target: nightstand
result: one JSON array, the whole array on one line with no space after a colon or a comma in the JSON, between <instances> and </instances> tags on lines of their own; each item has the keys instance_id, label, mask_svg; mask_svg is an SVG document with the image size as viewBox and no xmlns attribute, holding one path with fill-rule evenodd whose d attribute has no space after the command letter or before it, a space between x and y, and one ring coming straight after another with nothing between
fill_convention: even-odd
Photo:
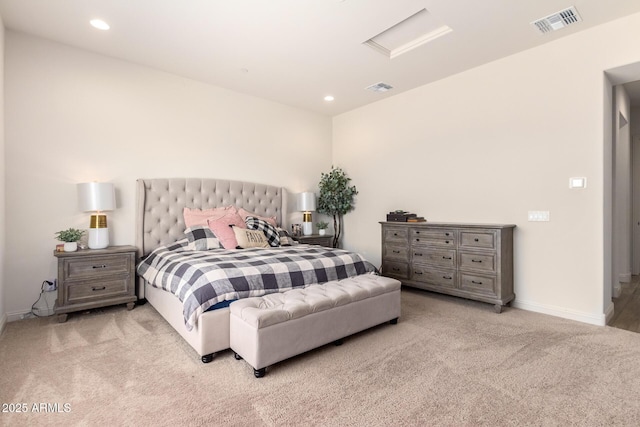
<instances>
[{"instance_id":1,"label":"nightstand","mask_svg":"<svg viewBox=\"0 0 640 427\"><path fill-rule=\"evenodd\" d=\"M324 246L329 248L333 247L333 235L326 235L312 234L314 235L301 236L297 236L293 238L300 243L307 244Z\"/></svg>"},{"instance_id":2,"label":"nightstand","mask_svg":"<svg viewBox=\"0 0 640 427\"><path fill-rule=\"evenodd\" d=\"M58 260L58 295L54 310L59 322L66 322L68 313L101 307L126 303L129 310L133 309L136 300L135 289L135 263L137 247L132 246L114 246L104 249L86 249L73 252L53 252Z\"/></svg>"}]
</instances>

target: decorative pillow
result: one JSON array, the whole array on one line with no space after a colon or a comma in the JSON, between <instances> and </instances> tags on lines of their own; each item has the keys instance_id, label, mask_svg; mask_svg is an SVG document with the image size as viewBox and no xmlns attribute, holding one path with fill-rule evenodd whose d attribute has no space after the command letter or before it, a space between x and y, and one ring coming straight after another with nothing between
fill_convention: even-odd
<instances>
[{"instance_id":1,"label":"decorative pillow","mask_svg":"<svg viewBox=\"0 0 640 427\"><path fill-rule=\"evenodd\" d=\"M195 226L186 229L185 234L189 242L188 248L189 250L204 251L212 249L217 249L223 247L211 229L206 226Z\"/></svg>"},{"instance_id":2,"label":"decorative pillow","mask_svg":"<svg viewBox=\"0 0 640 427\"><path fill-rule=\"evenodd\" d=\"M253 230L258 230L263 232L270 246L275 247L280 246L279 234L276 227L265 221L257 217L249 216L245 218L245 222L248 229Z\"/></svg>"},{"instance_id":3,"label":"decorative pillow","mask_svg":"<svg viewBox=\"0 0 640 427\"><path fill-rule=\"evenodd\" d=\"M265 221L274 227L277 227L276 216L268 217L261 216L255 213L250 212L242 208L238 208L238 214L246 221L247 217L254 217L262 220Z\"/></svg>"},{"instance_id":4,"label":"decorative pillow","mask_svg":"<svg viewBox=\"0 0 640 427\"><path fill-rule=\"evenodd\" d=\"M234 249L238 246L236 238L231 226L236 226L240 228L247 228L241 217L234 211L228 211L227 214L220 218L216 219L209 219L207 222L209 227L225 249Z\"/></svg>"},{"instance_id":5,"label":"decorative pillow","mask_svg":"<svg viewBox=\"0 0 640 427\"><path fill-rule=\"evenodd\" d=\"M291 246L297 243L285 229L278 227L276 229L278 233L280 244L280 246Z\"/></svg>"},{"instance_id":6,"label":"decorative pillow","mask_svg":"<svg viewBox=\"0 0 640 427\"><path fill-rule=\"evenodd\" d=\"M222 207L202 210L195 208L189 208L185 207L183 210L183 216L186 228L197 226L207 226L207 219L217 219L225 215L230 212L237 212L235 206L226 206Z\"/></svg>"},{"instance_id":7,"label":"decorative pillow","mask_svg":"<svg viewBox=\"0 0 640 427\"><path fill-rule=\"evenodd\" d=\"M238 244L237 248L265 248L270 247L263 232L259 230L253 230L231 226Z\"/></svg>"}]
</instances>

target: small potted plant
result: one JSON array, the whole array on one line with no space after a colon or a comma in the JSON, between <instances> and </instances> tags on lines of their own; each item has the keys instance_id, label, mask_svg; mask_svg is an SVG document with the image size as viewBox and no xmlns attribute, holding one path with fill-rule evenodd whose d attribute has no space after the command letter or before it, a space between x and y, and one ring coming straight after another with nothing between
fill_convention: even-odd
<instances>
[{"instance_id":1,"label":"small potted plant","mask_svg":"<svg viewBox=\"0 0 640 427\"><path fill-rule=\"evenodd\" d=\"M321 235L325 235L326 233L326 229L327 229L329 224L328 223L323 221L320 221L316 223L317 228L318 228L320 236Z\"/></svg>"},{"instance_id":2,"label":"small potted plant","mask_svg":"<svg viewBox=\"0 0 640 427\"><path fill-rule=\"evenodd\" d=\"M73 228L69 228L69 229L56 232L56 239L60 241L64 242L64 252L73 252L77 250L77 243L82 237L85 231Z\"/></svg>"}]
</instances>

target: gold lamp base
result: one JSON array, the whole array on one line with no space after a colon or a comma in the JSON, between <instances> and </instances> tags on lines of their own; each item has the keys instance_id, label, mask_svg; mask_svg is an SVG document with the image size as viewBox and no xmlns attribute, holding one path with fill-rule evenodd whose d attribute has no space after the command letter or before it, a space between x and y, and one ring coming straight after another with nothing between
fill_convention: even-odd
<instances>
[{"instance_id":1,"label":"gold lamp base","mask_svg":"<svg viewBox=\"0 0 640 427\"><path fill-rule=\"evenodd\" d=\"M88 240L87 244L90 249L101 249L105 248L109 246L109 232L107 226L107 219L105 214L92 214L90 220L90 224L88 236Z\"/></svg>"}]
</instances>

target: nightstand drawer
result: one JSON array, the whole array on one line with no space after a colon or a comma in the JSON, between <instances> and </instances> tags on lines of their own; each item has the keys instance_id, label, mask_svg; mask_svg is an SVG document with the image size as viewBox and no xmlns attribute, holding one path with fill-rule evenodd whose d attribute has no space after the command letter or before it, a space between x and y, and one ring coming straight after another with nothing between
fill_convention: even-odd
<instances>
[{"instance_id":1,"label":"nightstand drawer","mask_svg":"<svg viewBox=\"0 0 640 427\"><path fill-rule=\"evenodd\" d=\"M68 284L66 291L67 293L65 302L69 304L74 304L88 302L95 300L102 300L107 298L120 296L129 294L128 284L130 282L128 278L118 279L102 281L97 281L89 283Z\"/></svg>"},{"instance_id":2,"label":"nightstand drawer","mask_svg":"<svg viewBox=\"0 0 640 427\"><path fill-rule=\"evenodd\" d=\"M81 258L70 258L64 260L64 279L84 279L88 277L96 278L121 274L128 274L130 271L130 257L127 255L114 255L110 256L89 257Z\"/></svg>"}]
</instances>

